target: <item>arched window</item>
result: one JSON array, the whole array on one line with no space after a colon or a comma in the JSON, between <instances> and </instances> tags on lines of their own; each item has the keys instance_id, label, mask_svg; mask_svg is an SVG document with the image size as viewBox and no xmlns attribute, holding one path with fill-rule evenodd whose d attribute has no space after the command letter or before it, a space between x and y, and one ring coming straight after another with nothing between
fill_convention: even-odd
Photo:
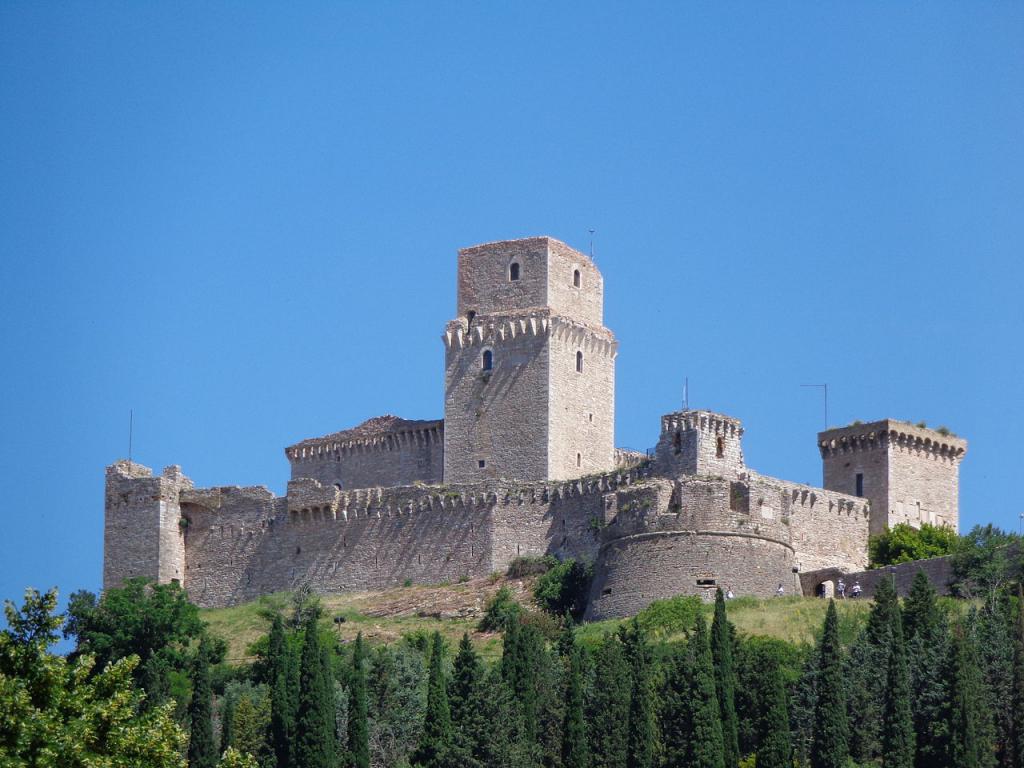
<instances>
[{"instance_id":1,"label":"arched window","mask_svg":"<svg viewBox=\"0 0 1024 768\"><path fill-rule=\"evenodd\" d=\"M573 277L573 285L576 289L581 287L581 275L580 270L576 269L578 270L574 270Z\"/></svg>"},{"instance_id":2,"label":"arched window","mask_svg":"<svg viewBox=\"0 0 1024 768\"><path fill-rule=\"evenodd\" d=\"M487 371L491 371L493 367L493 351L489 350L484 350L482 354L481 365L482 370Z\"/></svg>"},{"instance_id":3,"label":"arched window","mask_svg":"<svg viewBox=\"0 0 1024 768\"><path fill-rule=\"evenodd\" d=\"M576 356L576 370L579 374L583 372L583 355L582 351L577 351Z\"/></svg>"},{"instance_id":4,"label":"arched window","mask_svg":"<svg viewBox=\"0 0 1024 768\"><path fill-rule=\"evenodd\" d=\"M511 262L509 269L509 281L518 281L520 278L520 265L516 262Z\"/></svg>"}]
</instances>

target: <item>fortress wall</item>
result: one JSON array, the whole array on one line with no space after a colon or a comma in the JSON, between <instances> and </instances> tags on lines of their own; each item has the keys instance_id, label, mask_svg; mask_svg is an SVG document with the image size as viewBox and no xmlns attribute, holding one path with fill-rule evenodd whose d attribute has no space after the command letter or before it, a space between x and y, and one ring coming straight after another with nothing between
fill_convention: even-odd
<instances>
[{"instance_id":1,"label":"fortress wall","mask_svg":"<svg viewBox=\"0 0 1024 768\"><path fill-rule=\"evenodd\" d=\"M868 530L870 523L870 508L867 500L804 485L785 481L751 472L746 476L750 491L751 518L768 514L787 521L797 563L802 571L837 565L853 570L866 567Z\"/></svg>"},{"instance_id":2,"label":"fortress wall","mask_svg":"<svg viewBox=\"0 0 1024 768\"><path fill-rule=\"evenodd\" d=\"M553 317L550 342L551 362L549 371L550 413L550 432L548 436L548 472L551 479L567 479L611 471L615 465L614 428L615 343L605 335L598 335L580 325ZM577 372L577 352L583 353L583 372Z\"/></svg>"},{"instance_id":3,"label":"fortress wall","mask_svg":"<svg viewBox=\"0 0 1024 768\"><path fill-rule=\"evenodd\" d=\"M437 421L434 426L425 429L384 435L357 441L337 442L328 438L306 446L295 446L286 451L290 462L292 478L313 478L325 485L339 484L343 489L377 487L408 486L418 482L436 484L442 482L444 459L444 430L442 421Z\"/></svg>"},{"instance_id":4,"label":"fortress wall","mask_svg":"<svg viewBox=\"0 0 1024 768\"><path fill-rule=\"evenodd\" d=\"M491 571L491 519L496 497L441 488L428 493L418 487L339 493L335 488L323 489L321 506L296 506L313 500L314 482L300 480L304 493L277 499L262 489L210 489L207 493L220 497L220 504L185 504L189 514L187 550L188 572L185 585L192 599L203 607L218 607L235 604L308 583L317 591L330 592L377 589L399 585L407 579L422 583L456 582L459 578L485 575Z\"/></svg>"},{"instance_id":5,"label":"fortress wall","mask_svg":"<svg viewBox=\"0 0 1024 768\"><path fill-rule=\"evenodd\" d=\"M912 439L903 438L891 443L889 449L890 468L889 475L889 495L888 524L891 527L903 521L916 526L926 523L949 526L958 530L959 466L960 457L953 453L934 449Z\"/></svg>"}]
</instances>

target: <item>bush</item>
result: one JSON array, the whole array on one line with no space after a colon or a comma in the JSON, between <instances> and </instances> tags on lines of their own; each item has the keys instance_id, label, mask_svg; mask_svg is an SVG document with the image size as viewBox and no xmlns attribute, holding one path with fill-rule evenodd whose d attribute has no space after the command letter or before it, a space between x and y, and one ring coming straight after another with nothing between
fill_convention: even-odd
<instances>
[{"instance_id":1,"label":"bush","mask_svg":"<svg viewBox=\"0 0 1024 768\"><path fill-rule=\"evenodd\" d=\"M678 595L674 597L654 601L637 615L636 619L641 628L654 636L666 636L690 630L694 625L697 615L701 608L701 601L699 597Z\"/></svg>"},{"instance_id":2,"label":"bush","mask_svg":"<svg viewBox=\"0 0 1024 768\"><path fill-rule=\"evenodd\" d=\"M870 537L868 546L870 561L870 567L875 568L934 557L952 554L957 550L959 538L954 529L944 526L937 526L925 523L918 529L906 523L901 523L879 535Z\"/></svg>"},{"instance_id":3,"label":"bush","mask_svg":"<svg viewBox=\"0 0 1024 768\"><path fill-rule=\"evenodd\" d=\"M548 613L560 617L568 613L577 621L581 619L586 607L589 589L593 573L593 566L570 559L556 565L541 576L534 587L533 596L538 606Z\"/></svg>"},{"instance_id":4,"label":"bush","mask_svg":"<svg viewBox=\"0 0 1024 768\"><path fill-rule=\"evenodd\" d=\"M533 575L544 574L552 568L558 565L559 561L555 557L548 555L541 557L517 557L510 563L507 572L508 578L520 578Z\"/></svg>"},{"instance_id":5,"label":"bush","mask_svg":"<svg viewBox=\"0 0 1024 768\"><path fill-rule=\"evenodd\" d=\"M518 621L522 613L522 608L515 600L510 589L503 585L488 603L483 616L478 626L478 630L486 632L506 631L514 622Z\"/></svg>"}]
</instances>

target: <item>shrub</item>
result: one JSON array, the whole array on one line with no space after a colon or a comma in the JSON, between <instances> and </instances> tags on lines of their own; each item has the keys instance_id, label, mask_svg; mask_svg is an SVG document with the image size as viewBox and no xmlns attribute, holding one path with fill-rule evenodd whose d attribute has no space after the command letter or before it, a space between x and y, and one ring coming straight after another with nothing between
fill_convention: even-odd
<instances>
[{"instance_id":1,"label":"shrub","mask_svg":"<svg viewBox=\"0 0 1024 768\"><path fill-rule=\"evenodd\" d=\"M542 557L517 557L510 564L507 571L508 578L521 578L526 576L543 574L558 564L558 560L552 556L546 555Z\"/></svg>"},{"instance_id":2,"label":"shrub","mask_svg":"<svg viewBox=\"0 0 1024 768\"><path fill-rule=\"evenodd\" d=\"M679 595L674 597L654 601L637 615L636 620L642 629L655 636L665 636L689 630L694 624L701 607L700 597Z\"/></svg>"},{"instance_id":3,"label":"shrub","mask_svg":"<svg viewBox=\"0 0 1024 768\"><path fill-rule=\"evenodd\" d=\"M925 523L918 529L906 523L900 523L878 535L870 537L868 546L871 567L875 568L923 559L951 554L957 549L958 537L954 529L944 526L937 526Z\"/></svg>"},{"instance_id":4,"label":"shrub","mask_svg":"<svg viewBox=\"0 0 1024 768\"><path fill-rule=\"evenodd\" d=\"M499 631L504 632L515 622L519 620L522 613L522 608L515 600L510 589L503 585L488 603L483 616L478 626L480 631L490 632Z\"/></svg>"},{"instance_id":5,"label":"shrub","mask_svg":"<svg viewBox=\"0 0 1024 768\"><path fill-rule=\"evenodd\" d=\"M582 617L585 610L593 570L591 565L569 559L554 566L540 577L534 586L533 597L538 606L548 613L557 616L564 616L567 612L577 621Z\"/></svg>"}]
</instances>

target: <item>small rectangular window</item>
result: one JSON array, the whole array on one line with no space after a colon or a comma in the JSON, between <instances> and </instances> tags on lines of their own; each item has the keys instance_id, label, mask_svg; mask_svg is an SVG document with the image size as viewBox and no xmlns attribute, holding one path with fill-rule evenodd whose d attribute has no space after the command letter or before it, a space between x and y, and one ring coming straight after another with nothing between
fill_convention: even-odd
<instances>
[{"instance_id":1,"label":"small rectangular window","mask_svg":"<svg viewBox=\"0 0 1024 768\"><path fill-rule=\"evenodd\" d=\"M714 579L703 578L705 579L696 579L696 585L703 587L716 586L716 580Z\"/></svg>"},{"instance_id":2,"label":"small rectangular window","mask_svg":"<svg viewBox=\"0 0 1024 768\"><path fill-rule=\"evenodd\" d=\"M855 485L856 489L855 494L858 497L863 497L864 493L864 478L863 473L857 473L855 479Z\"/></svg>"},{"instance_id":3,"label":"small rectangular window","mask_svg":"<svg viewBox=\"0 0 1024 768\"><path fill-rule=\"evenodd\" d=\"M716 440L716 458L724 458L724 438L719 436Z\"/></svg>"},{"instance_id":4,"label":"small rectangular window","mask_svg":"<svg viewBox=\"0 0 1024 768\"><path fill-rule=\"evenodd\" d=\"M481 468L485 468L486 466L486 460L482 459L478 460L478 467Z\"/></svg>"}]
</instances>

